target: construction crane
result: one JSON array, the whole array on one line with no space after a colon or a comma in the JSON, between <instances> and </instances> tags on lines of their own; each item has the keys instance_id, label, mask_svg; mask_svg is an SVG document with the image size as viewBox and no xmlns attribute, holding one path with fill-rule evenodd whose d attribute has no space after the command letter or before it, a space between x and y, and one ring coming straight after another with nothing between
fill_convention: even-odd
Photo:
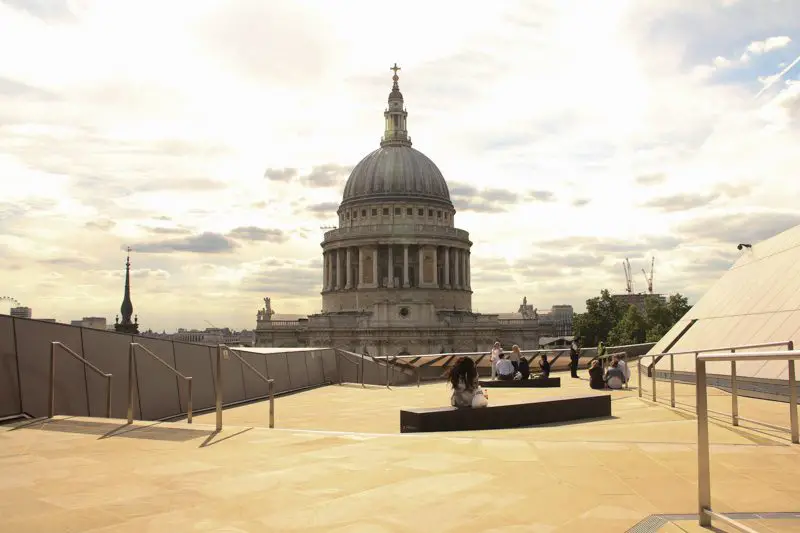
<instances>
[{"instance_id":1,"label":"construction crane","mask_svg":"<svg viewBox=\"0 0 800 533\"><path fill-rule=\"evenodd\" d=\"M648 294L653 294L653 284L654 262L654 255L651 259L650 273L648 274L645 269L641 269L645 277L648 289Z\"/></svg>"},{"instance_id":2,"label":"construction crane","mask_svg":"<svg viewBox=\"0 0 800 533\"><path fill-rule=\"evenodd\" d=\"M626 292L630 294L633 293L633 280L631 266L628 258L624 258L626 259L622 262L625 275L626 285Z\"/></svg>"}]
</instances>

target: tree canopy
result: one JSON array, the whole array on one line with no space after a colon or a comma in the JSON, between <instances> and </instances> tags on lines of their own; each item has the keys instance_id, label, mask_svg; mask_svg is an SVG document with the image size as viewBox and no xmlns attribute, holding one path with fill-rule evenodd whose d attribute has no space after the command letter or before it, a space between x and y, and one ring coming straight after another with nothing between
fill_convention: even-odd
<instances>
[{"instance_id":1,"label":"tree canopy","mask_svg":"<svg viewBox=\"0 0 800 533\"><path fill-rule=\"evenodd\" d=\"M575 314L574 323L575 335L581 338L582 346L595 346L602 340L608 345L616 345L635 344L647 342L657 342L682 317L691 309L687 298L678 293L671 294L665 302L653 294L645 296L644 312L634 305L627 306L612 297L608 290L604 289L599 296L586 300L586 313Z\"/></svg>"}]
</instances>

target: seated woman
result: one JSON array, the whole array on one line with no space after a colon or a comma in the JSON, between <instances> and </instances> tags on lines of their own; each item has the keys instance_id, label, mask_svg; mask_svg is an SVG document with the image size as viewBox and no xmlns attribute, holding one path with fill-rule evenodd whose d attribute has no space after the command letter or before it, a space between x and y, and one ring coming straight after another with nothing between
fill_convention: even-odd
<instances>
[{"instance_id":1,"label":"seated woman","mask_svg":"<svg viewBox=\"0 0 800 533\"><path fill-rule=\"evenodd\" d=\"M541 360L540 359L539 364L541 371L540 378L548 378L550 373L551 365L547 358L547 354L543 354Z\"/></svg>"},{"instance_id":2,"label":"seated woman","mask_svg":"<svg viewBox=\"0 0 800 533\"><path fill-rule=\"evenodd\" d=\"M606 371L605 382L609 389L621 389L625 381L625 376L623 371L619 364L619 359L613 359L610 367Z\"/></svg>"},{"instance_id":3,"label":"seated woman","mask_svg":"<svg viewBox=\"0 0 800 533\"><path fill-rule=\"evenodd\" d=\"M496 365L497 377L500 380L513 380L514 374L515 372L514 367L511 361L505 357L505 354L501 353L498 360Z\"/></svg>"},{"instance_id":4,"label":"seated woman","mask_svg":"<svg viewBox=\"0 0 800 533\"><path fill-rule=\"evenodd\" d=\"M520 375L522 380L527 380L530 376L530 370L529 361L525 357L521 357L518 366L518 371Z\"/></svg>"},{"instance_id":5,"label":"seated woman","mask_svg":"<svg viewBox=\"0 0 800 533\"><path fill-rule=\"evenodd\" d=\"M454 407L472 407L475 394L479 389L477 368L474 361L470 358L461 356L449 370L448 380L453 390L451 398L451 405Z\"/></svg>"},{"instance_id":6,"label":"seated woman","mask_svg":"<svg viewBox=\"0 0 800 533\"><path fill-rule=\"evenodd\" d=\"M603 369L598 360L596 359L591 362L589 369L590 383L590 387L593 389L604 389L606 385L603 373Z\"/></svg>"},{"instance_id":7,"label":"seated woman","mask_svg":"<svg viewBox=\"0 0 800 533\"><path fill-rule=\"evenodd\" d=\"M521 354L519 346L515 344L512 348L509 358L514 368L515 374L519 369L519 362L521 358Z\"/></svg>"}]
</instances>

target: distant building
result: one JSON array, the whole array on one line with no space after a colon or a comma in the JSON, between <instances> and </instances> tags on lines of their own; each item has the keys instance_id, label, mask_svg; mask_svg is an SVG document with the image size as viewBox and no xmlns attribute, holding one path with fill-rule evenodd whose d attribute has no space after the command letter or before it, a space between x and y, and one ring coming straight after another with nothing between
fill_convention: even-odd
<instances>
[{"instance_id":1,"label":"distant building","mask_svg":"<svg viewBox=\"0 0 800 533\"><path fill-rule=\"evenodd\" d=\"M108 329L107 320L103 317L84 317L79 320L72 320L70 325L74 326L83 327L93 329L104 330Z\"/></svg>"},{"instance_id":2,"label":"distant building","mask_svg":"<svg viewBox=\"0 0 800 533\"><path fill-rule=\"evenodd\" d=\"M21 318L32 319L32 309L29 307L18 306L20 307L14 307L10 309L10 316L17 318Z\"/></svg>"},{"instance_id":3,"label":"distant building","mask_svg":"<svg viewBox=\"0 0 800 533\"><path fill-rule=\"evenodd\" d=\"M645 312L645 302L650 298L658 298L662 303L666 303L666 296L661 294L640 293L638 294L624 293L626 294L614 294L610 296L626 309L633 304L643 315Z\"/></svg>"},{"instance_id":4,"label":"distant building","mask_svg":"<svg viewBox=\"0 0 800 533\"><path fill-rule=\"evenodd\" d=\"M143 336L154 338L158 338L212 345L225 344L229 346L255 346L255 331L250 330L236 331L226 328L207 328L203 330L179 328L176 333L168 333L164 332L160 333L149 331L142 333Z\"/></svg>"}]
</instances>

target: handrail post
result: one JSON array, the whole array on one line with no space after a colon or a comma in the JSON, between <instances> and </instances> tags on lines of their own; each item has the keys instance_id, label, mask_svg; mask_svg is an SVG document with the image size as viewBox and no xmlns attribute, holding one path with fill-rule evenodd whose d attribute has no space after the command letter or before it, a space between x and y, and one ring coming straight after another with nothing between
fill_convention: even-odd
<instances>
[{"instance_id":1,"label":"handrail post","mask_svg":"<svg viewBox=\"0 0 800 533\"><path fill-rule=\"evenodd\" d=\"M639 356L637 365L638 381L637 386L638 384L638 394L639 398L642 398L643 394L642 393L642 358L640 357Z\"/></svg>"},{"instance_id":2,"label":"handrail post","mask_svg":"<svg viewBox=\"0 0 800 533\"><path fill-rule=\"evenodd\" d=\"M731 383L732 421L732 426L739 426L738 394L738 389L737 372L736 361L731 361ZM735 349L731 349L731 353L735 353Z\"/></svg>"},{"instance_id":3,"label":"handrail post","mask_svg":"<svg viewBox=\"0 0 800 533\"><path fill-rule=\"evenodd\" d=\"M340 387L343 383L341 372L340 360L341 356L338 351L334 349L335 360L336 372Z\"/></svg>"},{"instance_id":4,"label":"handrail post","mask_svg":"<svg viewBox=\"0 0 800 533\"><path fill-rule=\"evenodd\" d=\"M56 342L51 342L50 359L49 379L50 379L49 385L48 418L53 418L55 413L55 360Z\"/></svg>"},{"instance_id":5,"label":"handrail post","mask_svg":"<svg viewBox=\"0 0 800 533\"><path fill-rule=\"evenodd\" d=\"M789 378L790 400L789 404L790 410L791 438L792 442L796 444L800 444L800 431L798 427L798 420L797 405L798 401L797 394L796 368L794 360L789 360L788 363L789 367L788 378Z\"/></svg>"},{"instance_id":6,"label":"handrail post","mask_svg":"<svg viewBox=\"0 0 800 533\"><path fill-rule=\"evenodd\" d=\"M654 354L653 358L652 373L652 401L657 403L656 370L656 359Z\"/></svg>"},{"instance_id":7,"label":"handrail post","mask_svg":"<svg viewBox=\"0 0 800 533\"><path fill-rule=\"evenodd\" d=\"M217 346L216 363L215 386L216 419L216 430L221 432L222 426L222 362L222 352L223 348L222 344Z\"/></svg>"},{"instance_id":8,"label":"handrail post","mask_svg":"<svg viewBox=\"0 0 800 533\"><path fill-rule=\"evenodd\" d=\"M187 423L191 424L193 417L193 381L191 377L187 377L189 378L186 380L188 388L187 414Z\"/></svg>"},{"instance_id":9,"label":"handrail post","mask_svg":"<svg viewBox=\"0 0 800 533\"><path fill-rule=\"evenodd\" d=\"M674 355L670 353L670 382L671 404L671 408L675 408L675 386L674 363Z\"/></svg>"},{"instance_id":10,"label":"handrail post","mask_svg":"<svg viewBox=\"0 0 800 533\"><path fill-rule=\"evenodd\" d=\"M106 377L107 381L106 407L106 418L111 418L112 400L112 393L111 395L112 387L112 375L108 374Z\"/></svg>"},{"instance_id":11,"label":"handrail post","mask_svg":"<svg viewBox=\"0 0 800 533\"><path fill-rule=\"evenodd\" d=\"M269 406L269 427L274 429L274 415L275 411L274 394L274 380L270 379L268 382Z\"/></svg>"},{"instance_id":12,"label":"handrail post","mask_svg":"<svg viewBox=\"0 0 800 533\"><path fill-rule=\"evenodd\" d=\"M133 423L133 409L134 387L134 367L135 347L133 343L129 345L128 370L128 397L127 420L128 425Z\"/></svg>"},{"instance_id":13,"label":"handrail post","mask_svg":"<svg viewBox=\"0 0 800 533\"><path fill-rule=\"evenodd\" d=\"M421 378L420 371L419 367L416 367L417 379L417 386L419 389Z\"/></svg>"},{"instance_id":14,"label":"handrail post","mask_svg":"<svg viewBox=\"0 0 800 533\"><path fill-rule=\"evenodd\" d=\"M711 517L703 511L711 508L710 469L710 460L707 395L706 362L697 358L698 353L696 357L696 402L698 437L698 506L699 524L703 527L711 525Z\"/></svg>"}]
</instances>

